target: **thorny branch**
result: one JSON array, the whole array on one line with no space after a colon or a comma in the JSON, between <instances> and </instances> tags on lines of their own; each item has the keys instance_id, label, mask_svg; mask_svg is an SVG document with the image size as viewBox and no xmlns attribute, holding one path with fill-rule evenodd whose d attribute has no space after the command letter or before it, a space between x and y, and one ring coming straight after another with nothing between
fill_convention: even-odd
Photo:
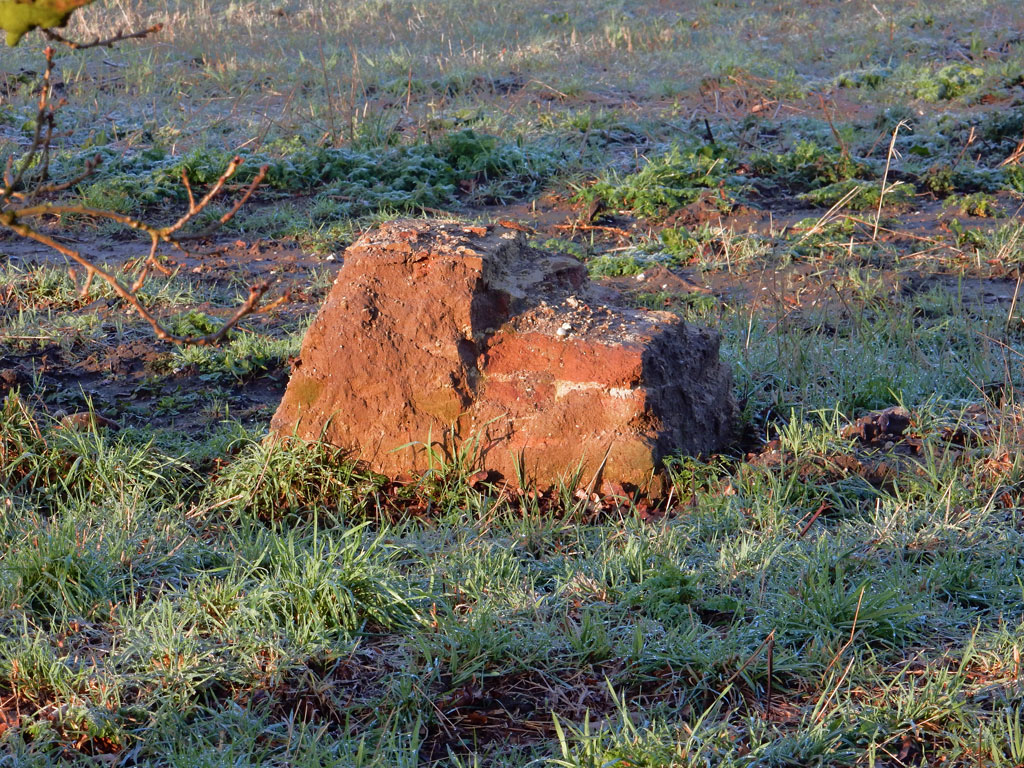
<instances>
[{"instance_id":1,"label":"thorny branch","mask_svg":"<svg viewBox=\"0 0 1024 768\"><path fill-rule=\"evenodd\" d=\"M177 220L167 226L157 226L118 212L53 200L55 196L72 188L95 173L103 158L98 155L86 162L84 170L76 176L58 183L48 183L50 153L58 109L65 103L52 101L52 84L55 67L54 50L48 45L44 51L45 65L40 88L34 134L30 145L18 161L12 156L7 159L0 188L0 226L61 253L70 261L69 271L76 280L75 264L85 270L80 295L86 299L96 276L107 283L117 295L145 320L159 339L178 344L211 345L218 343L244 316L269 310L288 300L287 292L269 304L261 303L270 286L269 281L250 286L248 297L218 329L203 336L180 336L171 332L141 300L138 293L152 269L169 276L172 272L160 262L159 250L162 245L184 250L181 242L207 237L232 219L264 179L268 167L263 166L226 213L200 232L182 235L181 230L217 198L242 164L241 157L235 157L206 193L197 201L185 171L181 175L188 197L188 209ZM143 233L151 239L147 256L124 266L125 278L133 270L138 270L131 283L123 282L113 270L104 269L80 251L69 247L30 224L31 220L54 215L82 215L108 220ZM52 30L42 30L47 38L77 50L110 45L123 40L143 38L160 30L161 24L133 33L119 32L108 39L82 43L68 40Z\"/></svg>"}]
</instances>

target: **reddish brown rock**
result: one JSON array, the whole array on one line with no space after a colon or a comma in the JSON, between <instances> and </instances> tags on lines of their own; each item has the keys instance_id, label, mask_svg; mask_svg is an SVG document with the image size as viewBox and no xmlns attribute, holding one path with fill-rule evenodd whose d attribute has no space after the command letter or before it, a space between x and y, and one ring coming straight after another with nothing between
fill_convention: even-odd
<instances>
[{"instance_id":1,"label":"reddish brown rock","mask_svg":"<svg viewBox=\"0 0 1024 768\"><path fill-rule=\"evenodd\" d=\"M584 266L573 258L528 248L521 233L500 227L472 227L454 223L400 221L387 224L363 237L349 249L335 285L304 339L301 355L271 427L279 435L325 440L351 450L372 468L388 475L429 470L428 442L444 456L469 448L480 466L513 482L520 474L540 488L548 488L580 467L586 483L594 477L628 486L649 487L662 458L670 453L705 454L720 448L728 438L735 413L728 370L718 359L719 338L713 331L684 324L673 314L615 307L589 283Z\"/></svg>"}]
</instances>

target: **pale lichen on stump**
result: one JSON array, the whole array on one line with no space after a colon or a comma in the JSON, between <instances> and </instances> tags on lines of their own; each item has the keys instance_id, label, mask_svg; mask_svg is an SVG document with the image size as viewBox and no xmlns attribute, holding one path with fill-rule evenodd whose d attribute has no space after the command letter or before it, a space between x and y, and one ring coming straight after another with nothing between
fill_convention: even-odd
<instances>
[{"instance_id":1,"label":"pale lichen on stump","mask_svg":"<svg viewBox=\"0 0 1024 768\"><path fill-rule=\"evenodd\" d=\"M674 314L621 307L588 280L585 266L571 257L530 248L518 231L448 222L396 221L369 233L349 248L334 287L309 330L284 397L271 425L275 434L328 442L349 449L372 469L388 475L426 472L438 451L450 456L469 445L477 465L508 481L524 480L544 490L581 468L586 481L600 470L601 480L648 489L664 457L672 453L707 454L721 448L729 438L736 411L728 368L718 359L719 337L715 332L684 323Z\"/></svg>"}]
</instances>

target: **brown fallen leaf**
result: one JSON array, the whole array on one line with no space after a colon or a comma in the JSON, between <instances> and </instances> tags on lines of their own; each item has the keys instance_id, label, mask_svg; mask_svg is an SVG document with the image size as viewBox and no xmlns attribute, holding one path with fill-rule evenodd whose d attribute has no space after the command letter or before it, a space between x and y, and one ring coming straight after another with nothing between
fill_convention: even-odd
<instances>
[{"instance_id":1,"label":"brown fallen leaf","mask_svg":"<svg viewBox=\"0 0 1024 768\"><path fill-rule=\"evenodd\" d=\"M57 425L57 428L78 431L87 431L101 427L109 429L113 431L118 431L122 428L118 423L94 411L92 412L78 412L63 416Z\"/></svg>"},{"instance_id":2,"label":"brown fallen leaf","mask_svg":"<svg viewBox=\"0 0 1024 768\"><path fill-rule=\"evenodd\" d=\"M487 480L489 473L487 470L480 470L470 475L467 481L468 487L474 489L480 484Z\"/></svg>"}]
</instances>

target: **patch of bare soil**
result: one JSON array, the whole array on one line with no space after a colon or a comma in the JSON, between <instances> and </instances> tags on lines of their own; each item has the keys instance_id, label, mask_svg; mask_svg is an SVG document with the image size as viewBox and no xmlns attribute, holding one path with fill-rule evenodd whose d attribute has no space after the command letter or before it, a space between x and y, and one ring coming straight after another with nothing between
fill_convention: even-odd
<instances>
[{"instance_id":1,"label":"patch of bare soil","mask_svg":"<svg viewBox=\"0 0 1024 768\"><path fill-rule=\"evenodd\" d=\"M476 751L495 751L510 745L523 746L540 743L555 734L551 712L568 721L578 721L588 715L596 721L610 715L614 707L605 678L609 670L597 669L557 673L547 670L531 670L474 679L443 692L436 700L435 720L429 728L420 753L422 759L430 763L447 757L449 753L464 754Z\"/></svg>"},{"instance_id":2,"label":"patch of bare soil","mask_svg":"<svg viewBox=\"0 0 1024 768\"><path fill-rule=\"evenodd\" d=\"M0 345L0 397L13 390L37 389L45 392L43 407L56 417L92 408L121 426L167 427L187 431L208 425L211 420L223 418L223 408L244 421L268 419L284 391L289 372L287 362L218 377L215 382L192 365L175 365L173 346L156 340L146 326L136 326L115 299L99 299L60 309L67 312L95 312L104 320L123 316L130 325L117 342L72 335L60 342L29 336L7 338L11 345ZM249 331L273 337L291 329L319 306L324 285L339 265L306 252L293 242L246 241L236 240L169 256L165 263L192 284L222 286L271 280L276 292L290 291L291 301L268 315L255 315L242 323ZM15 266L63 265L62 256L17 240L3 242L3 251ZM84 249L104 253L106 263L122 264L138 257L138 244L96 239L84 243ZM190 308L215 316L226 316L231 310L204 303ZM221 395L217 413L205 412L212 389ZM13 299L4 304L0 295L0 311L16 312L22 309ZM311 283L315 270L321 273L319 288Z\"/></svg>"}]
</instances>

